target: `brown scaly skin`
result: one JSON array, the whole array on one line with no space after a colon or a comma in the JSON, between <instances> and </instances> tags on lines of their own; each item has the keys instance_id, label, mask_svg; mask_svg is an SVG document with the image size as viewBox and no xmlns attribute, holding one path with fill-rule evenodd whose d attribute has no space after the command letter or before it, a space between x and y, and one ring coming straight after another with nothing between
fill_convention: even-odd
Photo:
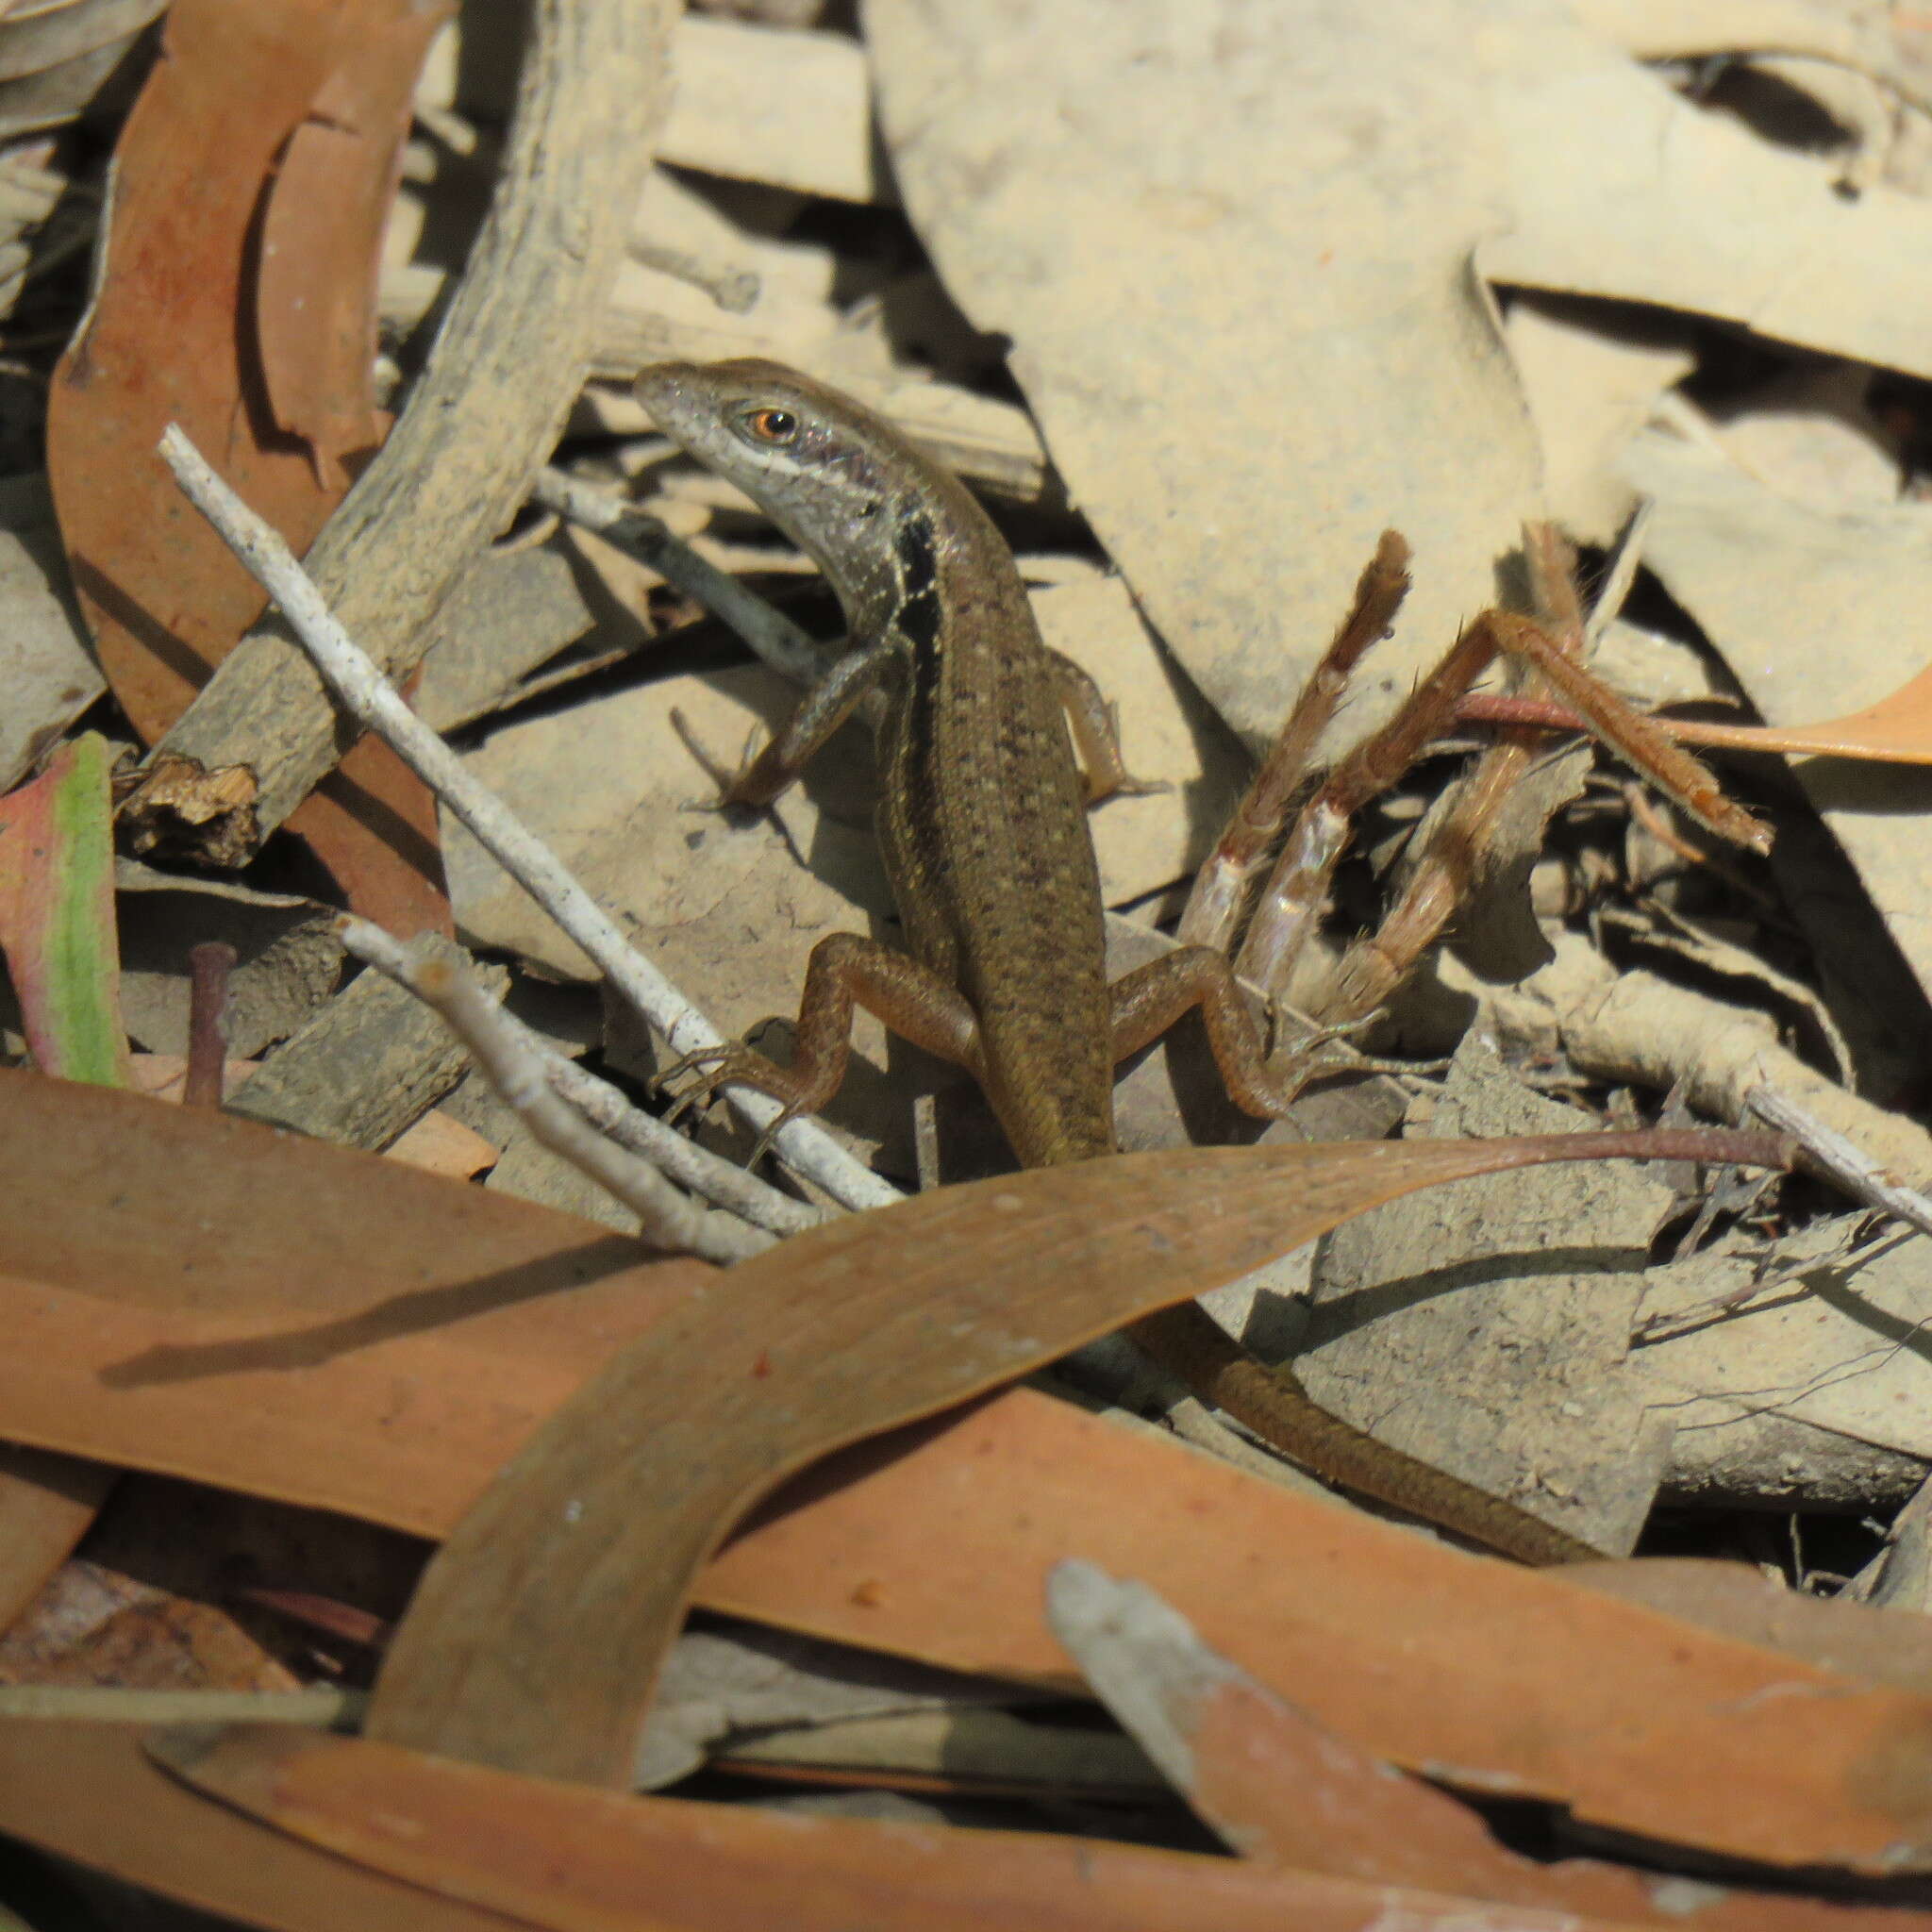
<instances>
[{"instance_id":1,"label":"brown scaly skin","mask_svg":"<svg viewBox=\"0 0 1932 1932\"><path fill-rule=\"evenodd\" d=\"M808 968L793 1059L786 1069L740 1047L713 1069L713 1081L743 1080L803 1112L823 1106L842 1079L855 1001L917 1043L968 1069L981 1085L1023 1165L1050 1165L1115 1152L1112 1068L1198 1004L1232 1097L1261 1117L1283 1114L1300 1084L1274 1074L1224 958L1189 947L1108 987L1105 978L1103 908L1081 784L1062 712L1083 697L1039 635L1010 551L962 485L888 424L846 396L770 361L655 365L638 378L637 394L666 435L744 490L823 567L845 608L853 644L789 725L726 789L733 802L768 803L872 688L882 691L880 843L911 957L847 934L821 942ZM1272 1445L1322 1474L1532 1563L1582 1560L1599 1553L1522 1509L1379 1442L1319 1407L1291 1374L1267 1369L1191 1303L1146 1319L1129 1330L1153 1357Z\"/></svg>"}]
</instances>

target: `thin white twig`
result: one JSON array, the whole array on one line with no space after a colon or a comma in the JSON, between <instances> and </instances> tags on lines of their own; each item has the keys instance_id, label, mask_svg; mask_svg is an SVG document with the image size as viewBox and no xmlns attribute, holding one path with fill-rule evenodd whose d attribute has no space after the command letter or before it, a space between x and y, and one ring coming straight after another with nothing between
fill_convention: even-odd
<instances>
[{"instance_id":1,"label":"thin white twig","mask_svg":"<svg viewBox=\"0 0 1932 1932\"><path fill-rule=\"evenodd\" d=\"M1852 1141L1775 1089L1760 1083L1746 1093L1745 1106L1766 1123L1796 1140L1814 1165L1857 1200L1901 1220L1921 1232L1932 1235L1932 1198L1902 1185Z\"/></svg>"},{"instance_id":2,"label":"thin white twig","mask_svg":"<svg viewBox=\"0 0 1932 1932\"><path fill-rule=\"evenodd\" d=\"M786 1196L732 1162L701 1146L658 1119L632 1106L618 1089L556 1051L540 1034L499 1005L495 1022L540 1061L550 1085L597 1129L649 1162L669 1179L757 1226L782 1237L824 1223L828 1211ZM335 924L345 949L413 993L413 950L375 924L345 914Z\"/></svg>"},{"instance_id":3,"label":"thin white twig","mask_svg":"<svg viewBox=\"0 0 1932 1932\"><path fill-rule=\"evenodd\" d=\"M378 732L607 976L615 990L661 1033L676 1055L703 1051L724 1043L717 1031L652 963L631 949L615 924L556 858L406 706L367 656L350 640L280 538L215 475L176 425L168 426L159 448L185 492L278 605L291 628L346 709L362 724ZM817 1123L794 1119L778 1131L774 1145L789 1165L849 1208L885 1205L899 1198L898 1191L850 1156ZM748 1088L734 1086L726 1094L742 1116L761 1130L778 1117L778 1104Z\"/></svg>"},{"instance_id":4,"label":"thin white twig","mask_svg":"<svg viewBox=\"0 0 1932 1932\"><path fill-rule=\"evenodd\" d=\"M336 921L337 935L357 951L434 1009L470 1052L495 1091L538 1141L641 1217L640 1239L666 1252L691 1253L726 1264L767 1249L774 1238L731 1215L700 1208L646 1161L602 1136L553 1091L543 1055L532 1048L463 965L420 943L404 945L366 921L345 914Z\"/></svg>"}]
</instances>

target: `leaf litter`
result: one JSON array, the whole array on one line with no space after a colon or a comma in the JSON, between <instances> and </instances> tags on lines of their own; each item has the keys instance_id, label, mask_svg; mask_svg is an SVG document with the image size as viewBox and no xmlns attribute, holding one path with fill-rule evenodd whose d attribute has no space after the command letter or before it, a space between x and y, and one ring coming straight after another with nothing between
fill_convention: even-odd
<instances>
[{"instance_id":1,"label":"leaf litter","mask_svg":"<svg viewBox=\"0 0 1932 1932\"><path fill-rule=\"evenodd\" d=\"M143 696L91 584L127 589L211 662L262 597L148 454L175 415L278 518L269 471L296 499L284 528L346 543L325 520L417 378L431 319L487 330L458 238L539 192L505 146L513 77L464 8L418 77L433 12L355 34L333 71L313 8L280 0L249 31L291 51L249 102L199 132L164 119L217 6L176 7L131 117L108 95L75 121L142 8L45 8L0 25L0 302L20 354L56 384L46 455L2 442L30 506L51 467L62 535L113 695L75 657L45 570L0 576L17 821L49 746L84 720L116 739L262 747L198 769L150 762L123 841L143 847L95 957L123 1007L105 1051L181 1051L187 954L237 940L230 1050L262 1058L229 1108L268 1120L164 1124L138 1100L8 1088L10 1187L37 1210L6 1239L20 1374L0 1376L16 1683L367 1681L341 1631L403 1619L378 1682L376 1730L458 1658L565 1707L634 1657L597 1722L533 1737L625 1782L680 1575L635 1650L444 1615L489 1598L485 1524L614 1453L587 1390L711 1335L653 1404L639 1450L761 1472L696 1516L667 1508L653 1547L706 1548L791 1458L810 1463L688 1578L696 1601L870 1652L1062 1695L1088 1688L1042 1616L1053 1566L1070 1553L1152 1586L1185 1611L1252 1702L1208 1774L1313 1738L1332 1803L1374 1788L1398 1808L1339 1844L1238 1859L1108 1849L1105 1836L1175 1832L1143 1781L1086 1816L1084 1889L1036 1832L950 1875L902 1869L890 1827L813 1832L880 1924L1050 1901L1073 1924L1224 1904L1359 1924L1391 1884L1415 1923L1551 1923L1463 1800L1389 1783L1380 1760L1760 1865L1923 1867L1924 1803L1901 1610L1815 1600L1862 1566L1857 1591L1923 1610L1907 1509L1891 1556L1857 1521L1889 1513L1924 1473L1923 1235L1848 1216L1815 1181L1719 1191L1686 1171L1551 1168L1383 1208L1324 1243L1311 1306L1229 1251L1214 1275L1314 1387L1374 1427L1603 1546L1757 1565L1783 1595L1702 1587L1654 1556L1532 1578L1310 1496L1206 1416L1172 1415L1215 1458L1069 1401L1066 1383L901 1420L1045 1361L1073 1340L1004 1272L1008 1300L942 1343L892 1341L904 1308L854 1336L859 1407L806 1423L777 1461L757 1424L791 1359L773 1317L810 1306L802 1249L744 1274L746 1294L512 1193L585 1187L524 1129L403 988L343 960L325 916L383 888L234 828L314 783L292 724L242 738ZM1914 27L1901 18L1760 5L1654 20L1641 8L1186 9L1015 0L970 14L870 0L858 19L641 9L635 49L668 35L677 106L590 201L625 257L582 257L594 296L539 361L571 413L558 457L584 483L625 491L822 638L839 620L756 512L657 441L621 385L644 361L766 354L847 385L938 449L989 495L1051 638L1119 704L1130 768L1172 788L1093 818L1122 958L1164 947L1189 875L1314 659L1378 533L1398 526L1417 550L1416 591L1336 717L1332 752L1387 717L1460 624L1499 598L1527 605L1520 526L1551 515L1586 552L1587 591L1624 547L1635 581L1588 618L1599 669L1776 826L1771 860L1725 855L1633 784L1538 771L1546 795L1449 939L1417 965L1360 1045L1457 1058L1310 1096L1301 1132L1387 1130L1417 1157L1460 1131L1682 1120L1790 1106L1907 1188L1932 1182L1914 765L1932 761L1915 611L1924 392L1918 340L1927 122ZM256 1924L729 1924L797 1898L808 1853L764 1835L745 1773L1080 1802L1076 1758L1029 1765L1024 1730L809 1733L698 1724L665 1761L727 1780L708 1800L608 1800L279 1728L164 1738L8 1711L0 1750L45 1768L12 1783L0 1826ZM683 567L545 528L477 540L406 627L430 640L420 695L598 898L729 1035L791 1012L802 961L820 936L891 929L858 733L762 822L718 817L672 709L725 758L789 708L784 683L732 658ZM447 821L455 920L531 1033L528 1065L615 1079L597 1109L639 1135L674 1051L553 994L592 970ZM998 1171L991 1127L952 1072L875 1033L832 1111L841 1149L899 1181ZM1452 817L1446 757L1423 761L1362 814L1297 988L1320 987ZM1251 1133L1205 1092L1184 1038L1132 1071L1123 1134L1151 1149ZM1046 1254L1069 1227L1066 1176L997 1182L1015 1206L961 1227L981 1263L1003 1213ZM894 1307L917 1276L894 1217L824 1233ZM1568 1907L1641 1923L1668 1881L1573 1857ZM8 1050L57 1072L34 967L11 939ZM206 1616L143 1543L169 1524L241 1595ZM1691 1922L1837 1924L1853 1908L1746 1889ZM366 1539L403 1531L451 1544L416 1612L404 1614L420 1551L400 1544L378 1588ZM443 1172L484 1189L310 1146L439 1140ZM570 95L576 50L541 32L524 78L540 106ZM1191 1171L1172 1153L1104 1217L1118 1230ZM569 1570L524 1523L496 1553L561 1590ZM116 317L127 316L154 420L113 387ZM403 936L443 917L413 886L376 915ZM126 1486L70 1560L118 1465L196 1483ZM543 1848L607 1841L573 1894ZM143 275L185 279L196 298L165 328ZM967 1368L1006 1324L1032 1324L1000 1373ZM198 1804L160 1762L292 1838ZM1117 1319L1148 1279L1095 1262ZM78 461L78 425L105 410L113 454ZM96 240L102 298L85 323L79 253ZM214 1491L271 1499L224 1517L189 1500ZM515 1695L482 1697L481 1732L513 1724ZM700 1146L741 1159L749 1141L707 1123ZM73 15L69 40L25 37L39 13ZM1630 1709L1665 1713L1636 1741L1610 1741ZM230 195L225 227L174 185Z\"/></svg>"}]
</instances>

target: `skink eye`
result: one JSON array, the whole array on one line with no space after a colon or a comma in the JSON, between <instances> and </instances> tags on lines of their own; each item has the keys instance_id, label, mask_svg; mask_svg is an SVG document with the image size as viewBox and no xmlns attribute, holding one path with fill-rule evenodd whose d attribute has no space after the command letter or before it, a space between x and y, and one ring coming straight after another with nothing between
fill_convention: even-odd
<instances>
[{"instance_id":1,"label":"skink eye","mask_svg":"<svg viewBox=\"0 0 1932 1932\"><path fill-rule=\"evenodd\" d=\"M781 446L791 443L797 436L800 425L796 415L785 409L766 407L755 408L745 413L741 420L752 437L765 443Z\"/></svg>"}]
</instances>

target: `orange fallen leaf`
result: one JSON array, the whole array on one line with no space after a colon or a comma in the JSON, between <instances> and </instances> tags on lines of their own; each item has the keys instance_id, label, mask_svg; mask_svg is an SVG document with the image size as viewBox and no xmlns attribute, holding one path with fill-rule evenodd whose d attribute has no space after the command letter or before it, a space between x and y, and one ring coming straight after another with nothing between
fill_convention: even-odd
<instances>
[{"instance_id":1,"label":"orange fallen leaf","mask_svg":"<svg viewBox=\"0 0 1932 1932\"><path fill-rule=\"evenodd\" d=\"M0 1070L0 1170L33 1210L0 1216L0 1307L21 1323L0 1354L0 1436L352 1513L422 1533L441 1534L536 1423L683 1291L714 1277L706 1263L657 1257L608 1229L376 1158L298 1139L245 1121Z\"/></svg>"},{"instance_id":2,"label":"orange fallen leaf","mask_svg":"<svg viewBox=\"0 0 1932 1932\"><path fill-rule=\"evenodd\" d=\"M1591 1822L1656 1840L1718 1845L1767 1862L1883 1862L1894 1847L1910 1870L1928 1855L1924 1824L1914 1822L1917 1740L1932 1736L1932 1699L1872 1700L1851 1679L1599 1594L1564 1571L1532 1571L1455 1551L1114 1425L1027 1389L1014 1389L945 1423L917 1425L831 1457L793 1481L708 1568L697 1596L706 1607L985 1674L1073 1686L1079 1680L1039 1613L1052 1568L1070 1554L1149 1584L1185 1614L1208 1641L1332 1729L1378 1756L1475 1790L1557 1800ZM876 1577L891 1579L875 1602L858 1595Z\"/></svg>"},{"instance_id":3,"label":"orange fallen leaf","mask_svg":"<svg viewBox=\"0 0 1932 1932\"><path fill-rule=\"evenodd\" d=\"M350 1863L199 1797L144 1757L137 1728L111 1724L14 1718L0 1721L0 1832L240 1923L283 1932L525 1932L528 1922L437 1895Z\"/></svg>"},{"instance_id":4,"label":"orange fallen leaf","mask_svg":"<svg viewBox=\"0 0 1932 1932\"><path fill-rule=\"evenodd\" d=\"M1795 727L1725 725L1689 721L1674 722L1669 727L1680 741L1740 749L1834 756L1878 761L1932 763L1932 668L1928 668L1876 704L1839 719Z\"/></svg>"},{"instance_id":5,"label":"orange fallen leaf","mask_svg":"<svg viewBox=\"0 0 1932 1932\"><path fill-rule=\"evenodd\" d=\"M748 1508L787 1474L841 1445L967 1400L1146 1315L1245 1274L1366 1209L1429 1185L1526 1165L1662 1149L1652 1136L1563 1135L1465 1141L1345 1142L1162 1150L949 1188L814 1228L733 1269L715 1291L683 1296L541 1427L451 1536L425 1576L379 1676L367 1726L372 1737L536 1774L622 1785L629 1775L632 1743L701 1566Z\"/></svg>"},{"instance_id":6,"label":"orange fallen leaf","mask_svg":"<svg viewBox=\"0 0 1932 1932\"><path fill-rule=\"evenodd\" d=\"M380 222L408 122L410 83L447 7L437 0L175 0L163 29L161 56L122 129L100 291L57 372L49 399L48 462L61 534L104 672L138 733L149 743L165 731L265 606L261 589L183 499L155 447L166 424L178 421L217 469L300 553L311 542L346 487L344 467L379 439L369 392L376 264L370 236ZM379 741L364 740L294 820L365 913L398 931L451 930L441 886L433 798ZM335 128L329 174L307 164L303 131L319 113ZM274 403L295 390L333 401L291 406L288 429L275 421ZM341 446L306 445L287 430L341 437Z\"/></svg>"},{"instance_id":7,"label":"orange fallen leaf","mask_svg":"<svg viewBox=\"0 0 1932 1932\"><path fill-rule=\"evenodd\" d=\"M1649 1876L1587 1857L1541 1861L1500 1845L1477 1813L1422 1780L1409 1778L1357 1748L1203 1642L1188 1624L1145 1586L1117 1582L1091 1564L1066 1563L1056 1568L1050 1592L1051 1621L1106 1702L1199 1815L1233 1851L1259 1862L1370 1884L1411 1887L1480 1900L1703 1932L1848 1932L1873 1924L1867 1907L1707 1885L1693 1903L1659 1893ZM1886 1932L1928 1932L1932 1913L1907 1910L1884 1915Z\"/></svg>"},{"instance_id":8,"label":"orange fallen leaf","mask_svg":"<svg viewBox=\"0 0 1932 1932\"><path fill-rule=\"evenodd\" d=\"M1932 1687L1932 1617L1907 1615L1845 1595L1829 1598L1800 1593L1751 1563L1718 1558L1659 1557L1582 1564L1571 1571L1572 1579L1748 1642L1781 1650L1841 1674L1917 1691Z\"/></svg>"},{"instance_id":9,"label":"orange fallen leaf","mask_svg":"<svg viewBox=\"0 0 1932 1932\"><path fill-rule=\"evenodd\" d=\"M559 1932L734 1932L779 1924L803 1932L1005 1932L1019 1926L1078 1932L1390 1932L1394 1925L1424 1932L1611 1932L1614 1922L1370 1885L1231 1860L1076 1838L770 1814L753 1808L619 1794L515 1775L370 1742L263 1724L155 1734L148 1748L181 1777L236 1809L364 1866Z\"/></svg>"},{"instance_id":10,"label":"orange fallen leaf","mask_svg":"<svg viewBox=\"0 0 1932 1932\"><path fill-rule=\"evenodd\" d=\"M1886 1692L1590 1591L1560 1576L1461 1555L1020 1389L839 1454L795 1477L699 1579L699 1601L740 1614L990 1674L1077 1683L1039 1614L1047 1571L1069 1553L1148 1580L1242 1666L1376 1755L1486 1788L1566 1802L1590 1820L1657 1839L1684 1838L1771 1860L1866 1862L1923 1857L1916 1740L1932 1736L1932 1700ZM0 1072L0 1171L35 1211L0 1217L0 1434L444 1536L540 1423L666 1309L702 1292L731 1297L739 1281L695 1262L654 1260L605 1229L368 1157L104 1091ZM1261 1150L1219 1150L1239 1168Z\"/></svg>"}]
</instances>

